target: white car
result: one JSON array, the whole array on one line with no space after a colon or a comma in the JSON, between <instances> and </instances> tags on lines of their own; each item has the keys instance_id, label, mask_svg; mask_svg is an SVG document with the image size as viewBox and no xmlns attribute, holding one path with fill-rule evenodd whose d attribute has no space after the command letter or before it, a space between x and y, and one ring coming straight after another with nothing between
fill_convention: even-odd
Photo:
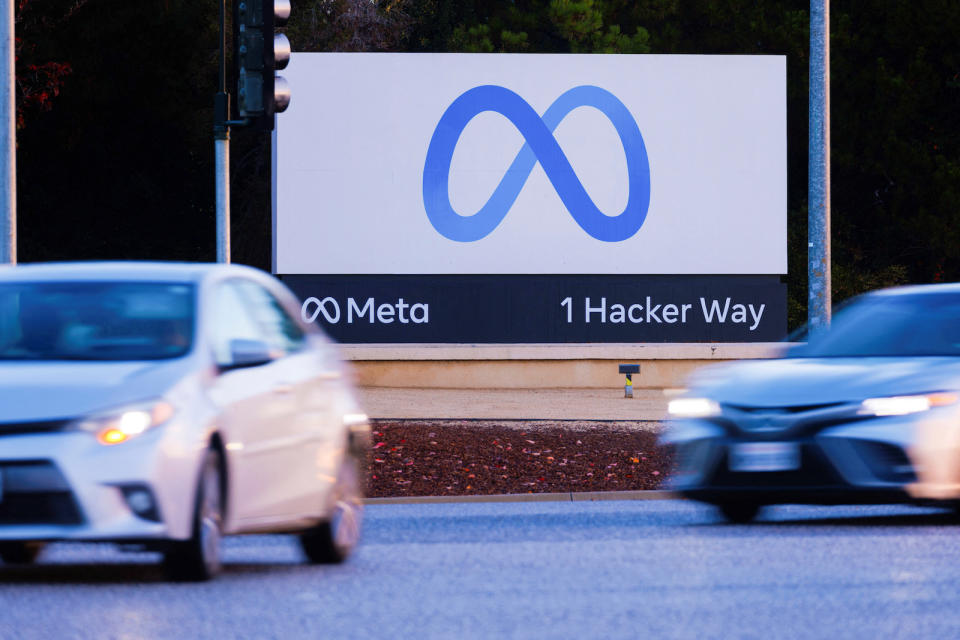
<instances>
[{"instance_id":1,"label":"white car","mask_svg":"<svg viewBox=\"0 0 960 640\"><path fill-rule=\"evenodd\" d=\"M363 484L369 430L333 344L314 326L301 321L299 301L276 278L251 268L226 265L157 263L64 263L0 268L0 559L9 563L32 562L47 541L112 541L161 551L171 578L205 580L220 571L219 541L225 533L297 532L307 559L316 562L342 562L357 544L362 518Z\"/></svg>"}]
</instances>

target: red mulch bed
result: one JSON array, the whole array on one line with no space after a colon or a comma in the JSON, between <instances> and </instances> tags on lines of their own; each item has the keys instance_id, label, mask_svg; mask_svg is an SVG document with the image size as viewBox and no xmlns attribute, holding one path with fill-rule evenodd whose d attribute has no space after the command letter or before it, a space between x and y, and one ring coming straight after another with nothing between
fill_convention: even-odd
<instances>
[{"instance_id":1,"label":"red mulch bed","mask_svg":"<svg viewBox=\"0 0 960 640\"><path fill-rule=\"evenodd\" d=\"M367 490L369 497L446 496L557 492L643 490L660 488L671 461L657 449L655 431L625 428L622 423L587 423L537 422L509 423L457 421L374 421Z\"/></svg>"}]
</instances>

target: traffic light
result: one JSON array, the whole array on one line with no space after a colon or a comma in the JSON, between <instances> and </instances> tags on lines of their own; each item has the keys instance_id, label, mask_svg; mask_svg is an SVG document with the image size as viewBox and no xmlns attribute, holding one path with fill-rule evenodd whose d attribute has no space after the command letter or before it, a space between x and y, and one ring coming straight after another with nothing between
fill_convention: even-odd
<instances>
[{"instance_id":1,"label":"traffic light","mask_svg":"<svg viewBox=\"0 0 960 640\"><path fill-rule=\"evenodd\" d=\"M273 130L273 114L286 110L290 100L289 86L282 76L275 75L275 71L286 67L290 57L291 47L285 35L275 32L275 28L284 24L290 15L290 0L234 0L235 65L237 82L237 107L240 118L249 120L251 125L268 130Z\"/></svg>"}]
</instances>

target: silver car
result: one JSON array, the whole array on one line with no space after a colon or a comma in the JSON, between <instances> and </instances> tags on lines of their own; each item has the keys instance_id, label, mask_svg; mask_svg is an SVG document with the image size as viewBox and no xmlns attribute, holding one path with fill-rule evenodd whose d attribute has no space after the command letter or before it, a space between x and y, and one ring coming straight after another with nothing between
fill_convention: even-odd
<instances>
[{"instance_id":1,"label":"silver car","mask_svg":"<svg viewBox=\"0 0 960 640\"><path fill-rule=\"evenodd\" d=\"M277 279L251 268L223 265L147 263L79 263L8 267L0 270L0 558L9 563L33 561L45 542L57 540L114 541L161 551L171 578L205 580L220 571L219 545L222 534L281 532L298 533L306 557L313 562L342 562L357 544L362 519L363 481L369 430L333 344L315 327L301 321L297 299Z\"/></svg>"},{"instance_id":2,"label":"silver car","mask_svg":"<svg viewBox=\"0 0 960 640\"><path fill-rule=\"evenodd\" d=\"M717 505L729 520L751 521L763 505L786 503L838 504L942 501L947 506L960 498L960 284L906 287L875 292L856 299L837 313L829 330L813 336L807 344L793 347L786 357L706 369L691 379L687 393L670 401L671 422L660 440L677 454L672 487L685 496Z\"/></svg>"}]
</instances>

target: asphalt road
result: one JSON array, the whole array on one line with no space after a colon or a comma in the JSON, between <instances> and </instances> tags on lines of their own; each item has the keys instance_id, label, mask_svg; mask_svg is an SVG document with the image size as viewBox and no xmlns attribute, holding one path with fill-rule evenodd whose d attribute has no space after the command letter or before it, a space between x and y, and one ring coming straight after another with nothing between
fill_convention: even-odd
<instances>
[{"instance_id":1,"label":"asphalt road","mask_svg":"<svg viewBox=\"0 0 960 640\"><path fill-rule=\"evenodd\" d=\"M960 525L940 511L905 507L780 507L766 512L763 523L746 526L722 524L709 509L681 501L583 502L385 505L369 506L364 545L346 566L316 568L301 564L298 548L288 536L255 536L228 540L225 575L206 584L165 584L151 554L119 552L108 546L56 545L49 548L40 566L0 568L0 638L485 638L947 638L960 636Z\"/></svg>"}]
</instances>

